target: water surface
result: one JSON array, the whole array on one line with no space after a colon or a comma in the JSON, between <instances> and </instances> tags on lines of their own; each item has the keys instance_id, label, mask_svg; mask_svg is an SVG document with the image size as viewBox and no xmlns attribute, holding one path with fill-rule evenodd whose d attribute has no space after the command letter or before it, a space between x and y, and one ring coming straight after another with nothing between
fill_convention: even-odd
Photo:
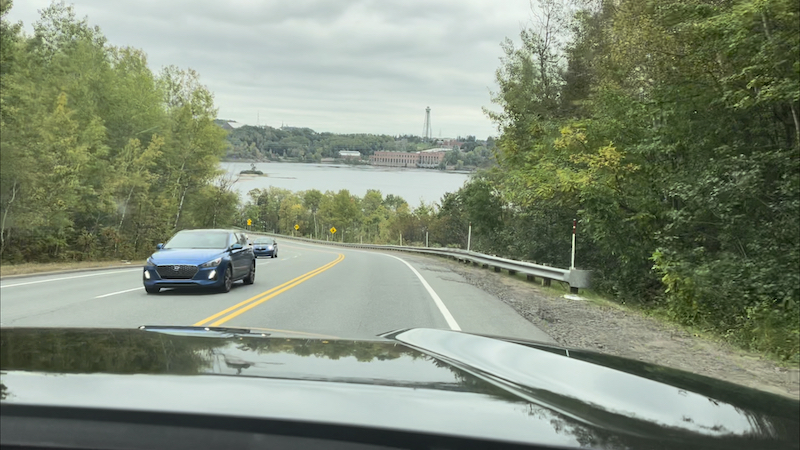
<instances>
[{"instance_id":1,"label":"water surface","mask_svg":"<svg viewBox=\"0 0 800 450\"><path fill-rule=\"evenodd\" d=\"M380 190L384 196L390 194L402 197L412 206L418 205L420 201L429 202L438 202L445 193L457 191L469 177L469 174L446 172L430 169L407 169L372 166L359 166L324 164L290 163L255 163L256 169L264 172L267 176L255 177L241 176L235 187L245 200L248 192L253 189L273 186L294 191L302 191L312 189L336 191L347 189L352 194L362 196L370 189ZM250 169L250 163L230 162L222 162L222 168L235 177L242 170Z\"/></svg>"}]
</instances>

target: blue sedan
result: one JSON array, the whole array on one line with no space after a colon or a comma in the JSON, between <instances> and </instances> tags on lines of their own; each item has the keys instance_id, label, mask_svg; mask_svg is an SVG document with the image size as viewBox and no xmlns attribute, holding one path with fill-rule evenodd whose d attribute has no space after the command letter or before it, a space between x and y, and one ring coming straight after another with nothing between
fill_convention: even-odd
<instances>
[{"instance_id":1,"label":"blue sedan","mask_svg":"<svg viewBox=\"0 0 800 450\"><path fill-rule=\"evenodd\" d=\"M201 287L218 289L224 292L230 292L233 282L241 280L246 284L253 284L255 280L255 256L252 248L247 243L247 238L243 233L233 230L185 230L179 232L165 244L157 244L158 251L148 258L143 273L143 282L146 292L150 294L157 293L163 288Z\"/></svg>"},{"instance_id":2,"label":"blue sedan","mask_svg":"<svg viewBox=\"0 0 800 450\"><path fill-rule=\"evenodd\" d=\"M276 258L278 255L278 246L277 242L273 239L267 238L257 238L253 244L253 248L255 256L257 257L261 256L266 257Z\"/></svg>"}]
</instances>

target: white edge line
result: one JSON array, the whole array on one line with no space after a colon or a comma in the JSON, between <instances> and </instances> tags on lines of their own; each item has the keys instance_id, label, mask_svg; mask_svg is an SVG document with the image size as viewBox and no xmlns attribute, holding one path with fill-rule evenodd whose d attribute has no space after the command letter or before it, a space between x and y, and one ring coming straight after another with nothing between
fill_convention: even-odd
<instances>
[{"instance_id":1,"label":"white edge line","mask_svg":"<svg viewBox=\"0 0 800 450\"><path fill-rule=\"evenodd\" d=\"M389 257L394 258L402 262L416 275L423 285L444 317L448 325L452 330L461 331L461 329L448 309L440 298L424 278L410 263L398 257L384 253L380 253Z\"/></svg>"},{"instance_id":2,"label":"white edge line","mask_svg":"<svg viewBox=\"0 0 800 450\"><path fill-rule=\"evenodd\" d=\"M0 288L4 288L18 286L28 285L49 282L66 280L80 278L96 276L112 274L129 272L136 271L140 271L144 269L138 267L137 269L121 270L102 272L95 273L83 275L79 275L73 276L42 280L21 283L2 285L0 285Z\"/></svg>"},{"instance_id":3,"label":"white edge line","mask_svg":"<svg viewBox=\"0 0 800 450\"><path fill-rule=\"evenodd\" d=\"M379 251L378 253L382 255L396 259L402 262L416 275L423 285L444 317L448 325L452 330L461 331L460 327L442 300L420 273L409 263L403 259L393 255ZM292 244L320 247L319 244L300 242L294 241ZM339 250L343 250L359 252L363 253L368 252L362 249L336 248Z\"/></svg>"},{"instance_id":4,"label":"white edge line","mask_svg":"<svg viewBox=\"0 0 800 450\"><path fill-rule=\"evenodd\" d=\"M134 291L143 289L142 287L139 287L131 289L110 293L101 295L95 297L95 299L107 297L115 295Z\"/></svg>"}]
</instances>

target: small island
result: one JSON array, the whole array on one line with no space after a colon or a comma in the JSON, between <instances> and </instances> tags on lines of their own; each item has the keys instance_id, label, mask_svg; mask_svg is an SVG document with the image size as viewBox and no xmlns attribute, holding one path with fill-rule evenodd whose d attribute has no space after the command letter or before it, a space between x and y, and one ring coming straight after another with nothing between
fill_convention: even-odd
<instances>
[{"instance_id":1,"label":"small island","mask_svg":"<svg viewBox=\"0 0 800 450\"><path fill-rule=\"evenodd\" d=\"M248 170L244 170L240 171L240 175L254 175L265 176L265 174L261 171L256 169L255 164L251 163L251 168Z\"/></svg>"}]
</instances>

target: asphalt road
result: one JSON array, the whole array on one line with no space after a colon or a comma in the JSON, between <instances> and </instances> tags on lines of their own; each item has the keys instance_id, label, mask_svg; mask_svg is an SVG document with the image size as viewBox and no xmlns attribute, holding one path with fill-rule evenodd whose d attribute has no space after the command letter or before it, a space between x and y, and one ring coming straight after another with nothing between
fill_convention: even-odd
<instances>
[{"instance_id":1,"label":"asphalt road","mask_svg":"<svg viewBox=\"0 0 800 450\"><path fill-rule=\"evenodd\" d=\"M552 342L550 338L500 300L467 283L437 258L396 253L329 247L285 240L279 243L279 258L257 259L256 281L252 286L237 282L228 294L193 290L164 290L158 295L146 295L141 282L141 268L123 269L4 279L0 283L0 327L137 327L141 325L209 325L256 328L305 334L313 336L365 338L400 328L421 327L450 329Z\"/></svg>"}]
</instances>

